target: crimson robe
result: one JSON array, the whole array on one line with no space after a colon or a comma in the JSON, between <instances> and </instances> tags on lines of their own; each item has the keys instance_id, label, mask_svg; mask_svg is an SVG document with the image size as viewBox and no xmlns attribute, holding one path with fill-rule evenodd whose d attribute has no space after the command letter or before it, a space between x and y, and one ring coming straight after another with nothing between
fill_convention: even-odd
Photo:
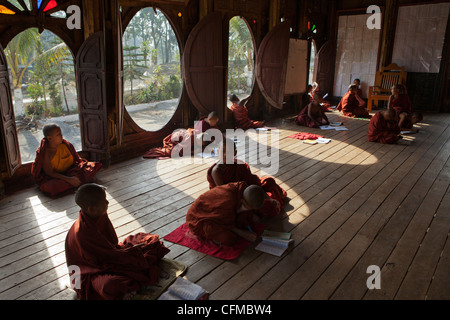
<instances>
[{"instance_id":1,"label":"crimson robe","mask_svg":"<svg viewBox=\"0 0 450 320\"><path fill-rule=\"evenodd\" d=\"M306 105L308 106L304 107L297 117L296 116L295 122L297 125L304 126L311 128L316 128L320 127L308 116L308 107L310 106ZM326 115L324 114L321 116L317 116L316 121L320 123L321 126L322 124L322 120L326 120L326 125L329 125L329 121Z\"/></svg>"},{"instance_id":2,"label":"crimson robe","mask_svg":"<svg viewBox=\"0 0 450 320\"><path fill-rule=\"evenodd\" d=\"M224 184L232 183L236 182L243 181L248 185L256 185L262 187L270 198L277 201L278 205L274 204L270 199L266 199L262 208L258 211L261 215L273 217L279 215L284 208L284 200L287 196L286 191L281 188L272 177L266 177L260 178L256 175L252 173L248 164L244 162L240 162L236 158L234 164L219 164L219 168ZM216 164L215 164L209 168L207 172L207 179L210 189L217 187L212 176L212 171Z\"/></svg>"},{"instance_id":3,"label":"crimson robe","mask_svg":"<svg viewBox=\"0 0 450 320\"><path fill-rule=\"evenodd\" d=\"M192 151L194 147L194 129L190 128L186 130L186 129L179 130L169 135L163 139L163 147L159 147L153 148L146 152L143 157L148 159L157 158L171 158L175 146L179 145L178 153L181 157L183 154L183 149L188 148Z\"/></svg>"},{"instance_id":4,"label":"crimson robe","mask_svg":"<svg viewBox=\"0 0 450 320\"><path fill-rule=\"evenodd\" d=\"M350 117L363 118L369 118L371 117L365 107L359 105L359 102L355 95L355 94L350 91L348 91L343 97L340 102L337 108L338 111L342 111L344 116Z\"/></svg>"},{"instance_id":5,"label":"crimson robe","mask_svg":"<svg viewBox=\"0 0 450 320\"><path fill-rule=\"evenodd\" d=\"M100 217L96 220L81 211L79 216L68 232L65 242L65 254L68 267L75 266L79 267L80 284L81 288L75 288L79 300L115 300L122 299L125 294L157 283L159 276L159 270L158 263L170 250L164 246L157 235L142 233L127 237L123 242L119 243L115 230L107 214ZM142 246L133 247L138 244Z\"/></svg>"},{"instance_id":6,"label":"crimson robe","mask_svg":"<svg viewBox=\"0 0 450 320\"><path fill-rule=\"evenodd\" d=\"M248 114L248 109L244 106L239 105L237 104L233 104L230 109L233 113L233 115L235 123L235 127L240 129L247 130L251 128L260 128L264 126L262 122L250 120Z\"/></svg>"},{"instance_id":7,"label":"crimson robe","mask_svg":"<svg viewBox=\"0 0 450 320\"><path fill-rule=\"evenodd\" d=\"M245 228L250 227L253 231L254 225L252 218L254 211L247 211L237 214L237 210L242 206L243 191L249 186L244 182L237 182L215 187L209 190L197 198L188 210L186 218L186 223L192 233L201 240L211 240L226 246L233 246L240 237L231 230L234 228Z\"/></svg>"},{"instance_id":8,"label":"crimson robe","mask_svg":"<svg viewBox=\"0 0 450 320\"><path fill-rule=\"evenodd\" d=\"M52 197L56 197L67 193L76 189L70 184L63 180L57 179L49 176L45 173L44 168L45 156L47 151L48 145L47 139L43 138L40 145L36 151L36 157L31 167L31 173L34 179L39 186L41 191ZM80 157L71 143L64 139L61 143L65 144L72 155L74 163L72 167L68 169L68 171L62 174L72 177L75 176L80 180L82 184L93 182L95 181L95 176L101 168L102 164L98 162L90 162Z\"/></svg>"},{"instance_id":9,"label":"crimson robe","mask_svg":"<svg viewBox=\"0 0 450 320\"><path fill-rule=\"evenodd\" d=\"M394 109L398 115L405 112L409 114L413 113L412 112L412 108L411 101L408 95L406 94L399 94L397 98L394 98L391 102L390 107Z\"/></svg>"},{"instance_id":10,"label":"crimson robe","mask_svg":"<svg viewBox=\"0 0 450 320\"><path fill-rule=\"evenodd\" d=\"M368 133L367 134L369 141L373 142L377 142L385 144L391 144L396 143L400 139L398 135L400 134L400 129L398 126L397 122L393 121L388 121L384 119L381 112L377 112L372 118L369 123Z\"/></svg>"}]
</instances>

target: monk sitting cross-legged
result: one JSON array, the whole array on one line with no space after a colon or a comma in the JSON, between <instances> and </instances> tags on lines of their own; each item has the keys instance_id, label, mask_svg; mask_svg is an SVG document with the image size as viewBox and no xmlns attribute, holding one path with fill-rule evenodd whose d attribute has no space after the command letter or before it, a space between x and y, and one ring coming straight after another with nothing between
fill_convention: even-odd
<instances>
[{"instance_id":1,"label":"monk sitting cross-legged","mask_svg":"<svg viewBox=\"0 0 450 320\"><path fill-rule=\"evenodd\" d=\"M253 231L256 218L254 212L262 207L265 197L265 192L261 187L254 185L249 186L244 182L237 182L216 187L199 196L194 202L188 210L186 218L186 223L192 233L201 240L209 240L219 245L233 246L240 237L251 242L256 241L257 236Z\"/></svg>"},{"instance_id":2,"label":"monk sitting cross-legged","mask_svg":"<svg viewBox=\"0 0 450 320\"><path fill-rule=\"evenodd\" d=\"M295 119L295 124L312 128L317 128L323 125L329 125L328 119L325 113L319 103L315 102L312 102L306 106Z\"/></svg>"},{"instance_id":3,"label":"monk sitting cross-legged","mask_svg":"<svg viewBox=\"0 0 450 320\"><path fill-rule=\"evenodd\" d=\"M230 108L233 113L233 117L235 122L235 127L240 129L247 130L251 128L260 128L264 127L264 122L250 120L248 114L248 110L245 105L251 97L249 97L241 101L236 95L232 95L230 99L232 105Z\"/></svg>"},{"instance_id":4,"label":"monk sitting cross-legged","mask_svg":"<svg viewBox=\"0 0 450 320\"><path fill-rule=\"evenodd\" d=\"M368 133L367 134L369 141L373 142L377 142L385 144L392 144L397 143L397 141L401 139L400 135L400 129L395 119L395 110L389 109L377 113L373 116L369 123Z\"/></svg>"},{"instance_id":5,"label":"monk sitting cross-legged","mask_svg":"<svg viewBox=\"0 0 450 320\"><path fill-rule=\"evenodd\" d=\"M96 184L86 184L79 188L75 197L75 201L81 208L78 218L68 232L65 242L65 252L67 265L69 270L75 270L76 274L71 274L71 283L77 293L78 300L110 300L131 299L134 294L142 288L156 284L159 277L159 261L170 251L159 240L158 236L145 233L140 233L126 238L123 242L119 243L116 233L107 213L108 203L104 187Z\"/></svg>"},{"instance_id":6,"label":"monk sitting cross-legged","mask_svg":"<svg viewBox=\"0 0 450 320\"><path fill-rule=\"evenodd\" d=\"M102 164L97 162L88 162L80 157L71 143L64 139L60 127L55 124L44 125L43 132L44 136L39 147L36 152L36 158L32 165L31 172L36 182L44 193L52 197L59 196L74 190L81 185L95 180L95 176L102 166Z\"/></svg>"},{"instance_id":7,"label":"monk sitting cross-legged","mask_svg":"<svg viewBox=\"0 0 450 320\"><path fill-rule=\"evenodd\" d=\"M337 107L337 111L342 111L343 115L349 117L362 118L366 118L370 119L371 117L365 107L361 105L359 100L356 96L358 91L358 86L354 84L351 84L347 93L343 97Z\"/></svg>"},{"instance_id":8,"label":"monk sitting cross-legged","mask_svg":"<svg viewBox=\"0 0 450 320\"><path fill-rule=\"evenodd\" d=\"M393 94L389 98L388 105L388 109L392 109L396 111L396 120L398 123L400 128L404 128L404 122L406 121L406 117L412 113L412 108L411 101L407 93L407 90L405 86L401 84L398 84L393 86L391 90Z\"/></svg>"},{"instance_id":9,"label":"monk sitting cross-legged","mask_svg":"<svg viewBox=\"0 0 450 320\"><path fill-rule=\"evenodd\" d=\"M230 141L225 141L219 151L219 161L210 167L207 172L207 179L210 189L219 186L230 183L242 181L246 182L249 185L256 185L262 187L266 194L263 207L258 210L258 213L263 216L273 217L280 214L284 207L284 201L287 197L286 191L281 188L272 177L265 177L261 178L251 172L250 166L246 163L235 158L237 151L234 142ZM227 161L227 145L232 148L233 148L230 153L230 161Z\"/></svg>"}]
</instances>

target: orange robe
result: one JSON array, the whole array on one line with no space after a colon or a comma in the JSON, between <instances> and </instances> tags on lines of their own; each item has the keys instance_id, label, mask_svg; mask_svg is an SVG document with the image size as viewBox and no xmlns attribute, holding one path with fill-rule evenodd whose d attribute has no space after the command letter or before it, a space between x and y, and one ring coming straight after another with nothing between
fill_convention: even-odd
<instances>
[{"instance_id":1,"label":"orange robe","mask_svg":"<svg viewBox=\"0 0 450 320\"><path fill-rule=\"evenodd\" d=\"M36 182L40 187L41 191L52 197L56 197L65 194L74 190L75 188L70 184L65 181L48 176L43 169L48 144L46 139L44 138L41 143L36 152L36 156L35 160L32 164L31 173ZM82 184L93 182L95 181L95 176L102 166L102 164L98 162L90 162L80 157L71 143L63 139L63 143L67 148L73 159L73 165L65 172L59 172L70 177L74 176L78 177Z\"/></svg>"},{"instance_id":2,"label":"orange robe","mask_svg":"<svg viewBox=\"0 0 450 320\"><path fill-rule=\"evenodd\" d=\"M337 108L338 111L342 111L343 115L348 117L365 118L369 118L371 117L365 107L359 105L359 102L355 95L350 91L348 91L343 97L340 102Z\"/></svg>"},{"instance_id":3,"label":"orange robe","mask_svg":"<svg viewBox=\"0 0 450 320\"><path fill-rule=\"evenodd\" d=\"M240 129L247 130L251 128L260 128L264 126L262 122L250 120L248 114L248 109L244 106L242 106L234 103L231 107L231 111L233 112L233 115L235 123L235 127Z\"/></svg>"},{"instance_id":4,"label":"orange robe","mask_svg":"<svg viewBox=\"0 0 450 320\"><path fill-rule=\"evenodd\" d=\"M220 164L219 168L224 184L232 183L236 182L243 181L248 185L257 185L263 188L269 197L277 201L279 205L277 207L270 199L266 199L262 208L258 212L264 216L276 216L280 214L284 207L284 200L287 196L286 191L281 188L272 177L266 177L260 178L256 175L251 173L251 170L248 164L244 162L240 162L235 159L235 164ZM212 171L216 164L215 164L209 168L207 172L207 179L210 189L217 187L212 176Z\"/></svg>"},{"instance_id":5,"label":"orange robe","mask_svg":"<svg viewBox=\"0 0 450 320\"><path fill-rule=\"evenodd\" d=\"M233 246L240 237L231 230L234 228L254 228L252 217L253 211L248 211L237 214L237 210L242 206L242 201L243 193L247 186L246 182L238 182L224 185L213 188L198 197L188 210L186 218L186 223L190 231L201 240L211 240L227 246Z\"/></svg>"},{"instance_id":6,"label":"orange robe","mask_svg":"<svg viewBox=\"0 0 450 320\"><path fill-rule=\"evenodd\" d=\"M75 288L78 298L82 300L113 300L122 299L125 294L157 283L159 276L158 261L170 251L159 240L159 236L141 233L128 237L120 244L115 231L107 213L96 220L80 211L79 216L68 232L65 242L65 251L67 266L79 266L80 288ZM133 247L138 244L142 246Z\"/></svg>"},{"instance_id":7,"label":"orange robe","mask_svg":"<svg viewBox=\"0 0 450 320\"><path fill-rule=\"evenodd\" d=\"M400 129L398 126L397 122L393 121L386 121L382 116L381 112L377 112L372 118L369 123L368 133L367 134L369 141L373 142L377 142L385 144L391 144L396 143L400 139L398 135L400 134Z\"/></svg>"}]
</instances>

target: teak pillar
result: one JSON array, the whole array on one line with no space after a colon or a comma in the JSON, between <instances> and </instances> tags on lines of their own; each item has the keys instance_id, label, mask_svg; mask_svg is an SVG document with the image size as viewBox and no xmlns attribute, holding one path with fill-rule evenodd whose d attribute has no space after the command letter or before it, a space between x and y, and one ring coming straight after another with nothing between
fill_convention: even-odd
<instances>
[{"instance_id":1,"label":"teak pillar","mask_svg":"<svg viewBox=\"0 0 450 320\"><path fill-rule=\"evenodd\" d=\"M378 69L379 69L390 64L392 60L392 55L395 38L396 25L398 9L399 0L386 0L386 5L384 13L382 31L381 49L380 54L378 65Z\"/></svg>"}]
</instances>

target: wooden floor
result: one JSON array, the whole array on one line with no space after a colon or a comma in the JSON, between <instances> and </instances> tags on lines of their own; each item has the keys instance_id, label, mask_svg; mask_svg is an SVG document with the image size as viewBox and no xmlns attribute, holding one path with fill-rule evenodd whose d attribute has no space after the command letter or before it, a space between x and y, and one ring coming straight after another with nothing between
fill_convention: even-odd
<instances>
[{"instance_id":1,"label":"wooden floor","mask_svg":"<svg viewBox=\"0 0 450 320\"><path fill-rule=\"evenodd\" d=\"M450 191L449 186L450 114L426 115L421 132L411 137L410 145L384 145L368 142L366 136L368 121L341 117L337 114L330 114L331 121L343 121L350 131L323 131L298 127L292 121L280 120L271 124L280 128L280 170L275 177L291 198L285 214L271 222L270 230L291 232L295 243L292 249L280 258L256 251L253 244L235 261L227 262L163 241L171 250L167 257L186 263L189 267L186 277L211 292L211 300L314 299L450 299ZM0 201L0 299L73 299L73 291L67 288L68 278L64 252L64 241L68 230L79 214L72 195L52 201L32 187ZM142 231L165 236L183 223L187 210L194 199L207 190L206 171L212 162L175 166L171 160L146 160L138 158L112 166L99 172L99 183L108 187L109 214L120 239L130 234ZM287 136L300 131L323 134L333 140L327 145L306 145ZM367 290L367 280L372 274L367 272L368 266L380 266L381 290ZM260 173L257 165L252 171Z\"/></svg>"}]
</instances>

